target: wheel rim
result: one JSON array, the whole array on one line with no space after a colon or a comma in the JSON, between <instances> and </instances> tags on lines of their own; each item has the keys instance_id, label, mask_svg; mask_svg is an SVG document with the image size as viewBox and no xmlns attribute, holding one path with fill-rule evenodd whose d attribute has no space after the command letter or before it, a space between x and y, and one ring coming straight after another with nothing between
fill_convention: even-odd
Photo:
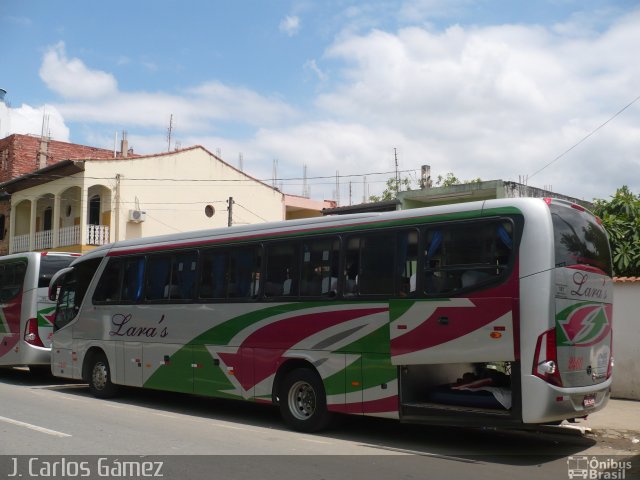
<instances>
[{"instance_id":1,"label":"wheel rim","mask_svg":"<svg viewBox=\"0 0 640 480\"><path fill-rule=\"evenodd\" d=\"M108 374L107 370L106 365L101 362L97 362L94 366L92 374L92 384L96 390L102 390L106 387L108 379Z\"/></svg>"},{"instance_id":2,"label":"wheel rim","mask_svg":"<svg viewBox=\"0 0 640 480\"><path fill-rule=\"evenodd\" d=\"M312 386L308 383L303 381L299 381L294 383L289 390L288 399L289 410L294 417L299 420L307 420L312 417L316 410L316 393Z\"/></svg>"}]
</instances>

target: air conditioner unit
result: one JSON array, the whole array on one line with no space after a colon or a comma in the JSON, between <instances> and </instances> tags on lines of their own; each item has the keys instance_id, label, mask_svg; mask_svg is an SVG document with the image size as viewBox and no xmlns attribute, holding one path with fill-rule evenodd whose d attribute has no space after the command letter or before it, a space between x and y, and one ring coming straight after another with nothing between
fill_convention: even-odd
<instances>
[{"instance_id":1,"label":"air conditioner unit","mask_svg":"<svg viewBox=\"0 0 640 480\"><path fill-rule=\"evenodd\" d=\"M145 211L137 210L129 210L129 221L132 222L138 223L142 222L146 220L146 213Z\"/></svg>"}]
</instances>

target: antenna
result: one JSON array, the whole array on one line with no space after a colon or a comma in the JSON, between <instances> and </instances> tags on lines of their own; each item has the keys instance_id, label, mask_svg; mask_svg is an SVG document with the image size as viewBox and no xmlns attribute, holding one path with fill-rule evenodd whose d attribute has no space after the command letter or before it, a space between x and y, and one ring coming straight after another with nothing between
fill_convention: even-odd
<instances>
[{"instance_id":1,"label":"antenna","mask_svg":"<svg viewBox=\"0 0 640 480\"><path fill-rule=\"evenodd\" d=\"M273 159L272 172L272 186L275 190L276 189L277 173L278 161L277 159Z\"/></svg>"},{"instance_id":2,"label":"antenna","mask_svg":"<svg viewBox=\"0 0 640 480\"><path fill-rule=\"evenodd\" d=\"M363 176L363 192L362 203L366 203L367 202L366 191L366 176Z\"/></svg>"},{"instance_id":3,"label":"antenna","mask_svg":"<svg viewBox=\"0 0 640 480\"><path fill-rule=\"evenodd\" d=\"M305 163L303 166L303 181L302 196L306 198L309 198L309 187L307 181L307 166Z\"/></svg>"},{"instance_id":4,"label":"antenna","mask_svg":"<svg viewBox=\"0 0 640 480\"><path fill-rule=\"evenodd\" d=\"M396 192L396 194L399 193L400 189L399 167L398 164L397 150L394 146L394 151L395 171Z\"/></svg>"},{"instance_id":5,"label":"antenna","mask_svg":"<svg viewBox=\"0 0 640 480\"><path fill-rule=\"evenodd\" d=\"M243 154L241 151L239 154L239 170L242 171L243 171Z\"/></svg>"},{"instance_id":6,"label":"antenna","mask_svg":"<svg viewBox=\"0 0 640 480\"><path fill-rule=\"evenodd\" d=\"M218 148L216 148L216 155L220 160L222 157L221 150L218 146Z\"/></svg>"},{"instance_id":7,"label":"antenna","mask_svg":"<svg viewBox=\"0 0 640 480\"><path fill-rule=\"evenodd\" d=\"M340 206L340 188L339 175L339 171L336 171L336 202L337 206Z\"/></svg>"},{"instance_id":8,"label":"antenna","mask_svg":"<svg viewBox=\"0 0 640 480\"><path fill-rule=\"evenodd\" d=\"M167 134L167 141L168 143L167 152L171 152L171 139L173 127L173 114L170 114L169 127L168 125Z\"/></svg>"}]
</instances>

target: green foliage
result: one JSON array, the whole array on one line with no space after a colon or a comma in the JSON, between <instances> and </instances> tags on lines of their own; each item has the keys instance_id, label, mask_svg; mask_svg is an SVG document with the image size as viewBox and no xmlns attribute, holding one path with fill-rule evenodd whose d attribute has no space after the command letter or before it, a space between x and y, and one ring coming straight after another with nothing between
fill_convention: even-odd
<instances>
[{"instance_id":1,"label":"green foliage","mask_svg":"<svg viewBox=\"0 0 640 480\"><path fill-rule=\"evenodd\" d=\"M387 180L385 189L380 196L373 195L369 197L369 202L376 202L396 199L400 191L408 191L418 187L419 186L418 182L408 177L404 177L398 183L394 177ZM459 184L480 183L481 181L480 177L470 180L461 180L456 177L453 172L448 172L445 177L439 174L435 182L435 186L439 186L446 187Z\"/></svg>"},{"instance_id":2,"label":"green foliage","mask_svg":"<svg viewBox=\"0 0 640 480\"><path fill-rule=\"evenodd\" d=\"M618 276L640 276L640 195L633 194L627 186L622 186L609 201L600 199L594 200L594 213L602 219L603 225L608 233L611 246L614 272Z\"/></svg>"},{"instance_id":3,"label":"green foliage","mask_svg":"<svg viewBox=\"0 0 640 480\"><path fill-rule=\"evenodd\" d=\"M409 177L405 177L396 182L396 178L389 178L386 183L386 187L381 196L373 195L369 197L369 202L376 202L395 199L400 191L405 191L412 190L413 184L414 183Z\"/></svg>"}]
</instances>

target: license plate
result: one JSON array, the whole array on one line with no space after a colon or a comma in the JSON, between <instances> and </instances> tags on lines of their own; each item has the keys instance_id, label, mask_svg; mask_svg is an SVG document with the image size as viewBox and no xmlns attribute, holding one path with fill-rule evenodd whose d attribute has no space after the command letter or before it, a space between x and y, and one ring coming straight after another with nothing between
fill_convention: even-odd
<instances>
[{"instance_id":1,"label":"license plate","mask_svg":"<svg viewBox=\"0 0 640 480\"><path fill-rule=\"evenodd\" d=\"M591 408L595 407L596 400L595 395L588 395L583 398L583 407L586 408Z\"/></svg>"}]
</instances>

